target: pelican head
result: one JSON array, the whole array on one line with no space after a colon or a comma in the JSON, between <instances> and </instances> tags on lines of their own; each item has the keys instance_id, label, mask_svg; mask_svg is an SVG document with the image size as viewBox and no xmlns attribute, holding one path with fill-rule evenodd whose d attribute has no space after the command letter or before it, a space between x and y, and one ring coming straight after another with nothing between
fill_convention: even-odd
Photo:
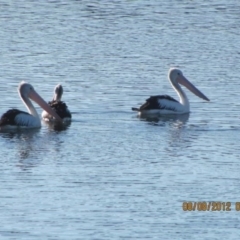
<instances>
[{"instance_id":1,"label":"pelican head","mask_svg":"<svg viewBox=\"0 0 240 240\"><path fill-rule=\"evenodd\" d=\"M180 76L183 76L183 74L181 70L177 68L170 68L168 74L168 76L170 80L170 82L177 82L177 78Z\"/></svg>"},{"instance_id":2,"label":"pelican head","mask_svg":"<svg viewBox=\"0 0 240 240\"><path fill-rule=\"evenodd\" d=\"M174 88L179 88L179 85L177 84L180 84L184 86L190 90L193 93L197 96L207 101L211 101L198 89L189 81L187 79L183 74L181 70L176 68L170 68L168 75L170 81Z\"/></svg>"},{"instance_id":3,"label":"pelican head","mask_svg":"<svg viewBox=\"0 0 240 240\"><path fill-rule=\"evenodd\" d=\"M29 94L34 91L35 91L32 85L24 81L23 80L20 84L19 83L18 90L20 97L25 98L23 97L27 98L25 97L30 97Z\"/></svg>"},{"instance_id":4,"label":"pelican head","mask_svg":"<svg viewBox=\"0 0 240 240\"><path fill-rule=\"evenodd\" d=\"M54 94L53 101L61 101L61 98L63 94L63 88L61 84L60 84L56 85L56 86L54 90Z\"/></svg>"},{"instance_id":5,"label":"pelican head","mask_svg":"<svg viewBox=\"0 0 240 240\"><path fill-rule=\"evenodd\" d=\"M29 98L36 102L38 105L51 115L57 120L59 121L63 121L61 119L56 112L51 109L51 108L42 98L34 89L32 85L26 82L23 81L19 84L18 89L19 94L27 108L31 107L32 104L30 103Z\"/></svg>"}]
</instances>

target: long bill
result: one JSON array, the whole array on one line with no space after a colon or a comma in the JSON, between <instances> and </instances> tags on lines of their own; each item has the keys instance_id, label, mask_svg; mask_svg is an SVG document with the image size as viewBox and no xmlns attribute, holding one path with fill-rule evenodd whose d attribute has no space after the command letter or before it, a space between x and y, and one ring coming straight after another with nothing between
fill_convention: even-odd
<instances>
[{"instance_id":1,"label":"long bill","mask_svg":"<svg viewBox=\"0 0 240 240\"><path fill-rule=\"evenodd\" d=\"M211 101L199 90L190 82L183 76L179 76L177 79L177 80L179 83L180 84L186 87L187 88L193 93L197 96L207 101Z\"/></svg>"},{"instance_id":2,"label":"long bill","mask_svg":"<svg viewBox=\"0 0 240 240\"><path fill-rule=\"evenodd\" d=\"M55 118L57 121L62 122L62 120L56 112L45 102L39 94L37 94L37 92L33 90L29 95L29 99L30 98L34 101L43 109Z\"/></svg>"}]
</instances>

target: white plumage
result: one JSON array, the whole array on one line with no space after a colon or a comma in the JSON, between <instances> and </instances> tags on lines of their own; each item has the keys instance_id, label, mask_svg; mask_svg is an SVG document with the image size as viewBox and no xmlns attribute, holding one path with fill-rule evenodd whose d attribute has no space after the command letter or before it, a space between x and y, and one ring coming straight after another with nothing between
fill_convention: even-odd
<instances>
[{"instance_id":1,"label":"white plumage","mask_svg":"<svg viewBox=\"0 0 240 240\"><path fill-rule=\"evenodd\" d=\"M188 99L185 93L179 84L180 84L186 87L197 96L207 101L209 101L209 99L199 90L190 82L185 78L180 70L175 68L171 68L169 71L168 77L171 84L173 88L177 93L179 97L179 101L178 101L171 97L167 95L164 95L152 96L146 100L146 102L139 108L132 108L133 111L138 111L140 116L147 115L155 115L176 114L180 114L189 113L190 111L190 104Z\"/></svg>"},{"instance_id":2,"label":"white plumage","mask_svg":"<svg viewBox=\"0 0 240 240\"><path fill-rule=\"evenodd\" d=\"M37 103L46 111L59 121L61 122L61 118L57 115L57 113L52 110L48 105L34 89L32 85L25 82L21 82L19 85L18 90L19 95L29 112L29 113L21 111L17 109L11 109L7 111L7 112L3 114L0 120L0 129L24 128L37 128L41 127L41 121L38 114L31 101L30 102L30 98Z\"/></svg>"}]
</instances>

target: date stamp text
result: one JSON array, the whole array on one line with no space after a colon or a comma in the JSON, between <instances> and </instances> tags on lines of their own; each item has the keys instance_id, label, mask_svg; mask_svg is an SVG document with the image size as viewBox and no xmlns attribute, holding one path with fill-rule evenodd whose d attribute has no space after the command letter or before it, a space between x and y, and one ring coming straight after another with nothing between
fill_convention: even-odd
<instances>
[{"instance_id":1,"label":"date stamp text","mask_svg":"<svg viewBox=\"0 0 240 240\"><path fill-rule=\"evenodd\" d=\"M236 203L228 202L222 202L218 201L214 202L208 202L204 201L200 202L194 202L188 201L190 202L183 202L182 207L183 211L230 211L234 210L236 211L240 211L240 202L234 202Z\"/></svg>"}]
</instances>

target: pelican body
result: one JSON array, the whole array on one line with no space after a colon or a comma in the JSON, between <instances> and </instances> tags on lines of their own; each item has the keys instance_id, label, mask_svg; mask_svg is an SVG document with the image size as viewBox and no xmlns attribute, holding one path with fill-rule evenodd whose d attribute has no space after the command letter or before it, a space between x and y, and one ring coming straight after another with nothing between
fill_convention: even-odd
<instances>
[{"instance_id":1,"label":"pelican body","mask_svg":"<svg viewBox=\"0 0 240 240\"><path fill-rule=\"evenodd\" d=\"M183 85L184 86L197 96L207 101L211 101L199 90L189 81L187 79L179 69L175 68L171 68L169 71L168 76L170 82L173 88L177 93L180 99L179 101L178 101L171 97L167 95L163 95L151 96L150 98L146 99L146 102L139 108L132 108L133 111L138 111L138 112L140 116L145 115L154 115L159 114L157 115L174 114L182 114L189 113L190 111L190 104L188 99L185 93L179 84Z\"/></svg>"},{"instance_id":2,"label":"pelican body","mask_svg":"<svg viewBox=\"0 0 240 240\"><path fill-rule=\"evenodd\" d=\"M18 88L18 92L20 97L28 110L28 112L21 111L17 109L11 109L7 111L7 112L3 114L0 120L0 129L25 128L40 128L41 126L41 120L39 116L30 99L34 101L42 108L55 118L57 121L61 121L61 119L56 112L52 110L49 106L42 98L34 89L32 85L23 81L19 84Z\"/></svg>"},{"instance_id":3,"label":"pelican body","mask_svg":"<svg viewBox=\"0 0 240 240\"><path fill-rule=\"evenodd\" d=\"M70 121L71 119L71 114L66 104L62 101L61 100L63 92L63 88L62 85L59 84L55 87L54 92L53 100L49 102L48 101L49 106L60 116L63 121ZM42 118L46 121L52 121L56 120L52 117L52 115L45 111L43 111L42 114Z\"/></svg>"}]
</instances>

